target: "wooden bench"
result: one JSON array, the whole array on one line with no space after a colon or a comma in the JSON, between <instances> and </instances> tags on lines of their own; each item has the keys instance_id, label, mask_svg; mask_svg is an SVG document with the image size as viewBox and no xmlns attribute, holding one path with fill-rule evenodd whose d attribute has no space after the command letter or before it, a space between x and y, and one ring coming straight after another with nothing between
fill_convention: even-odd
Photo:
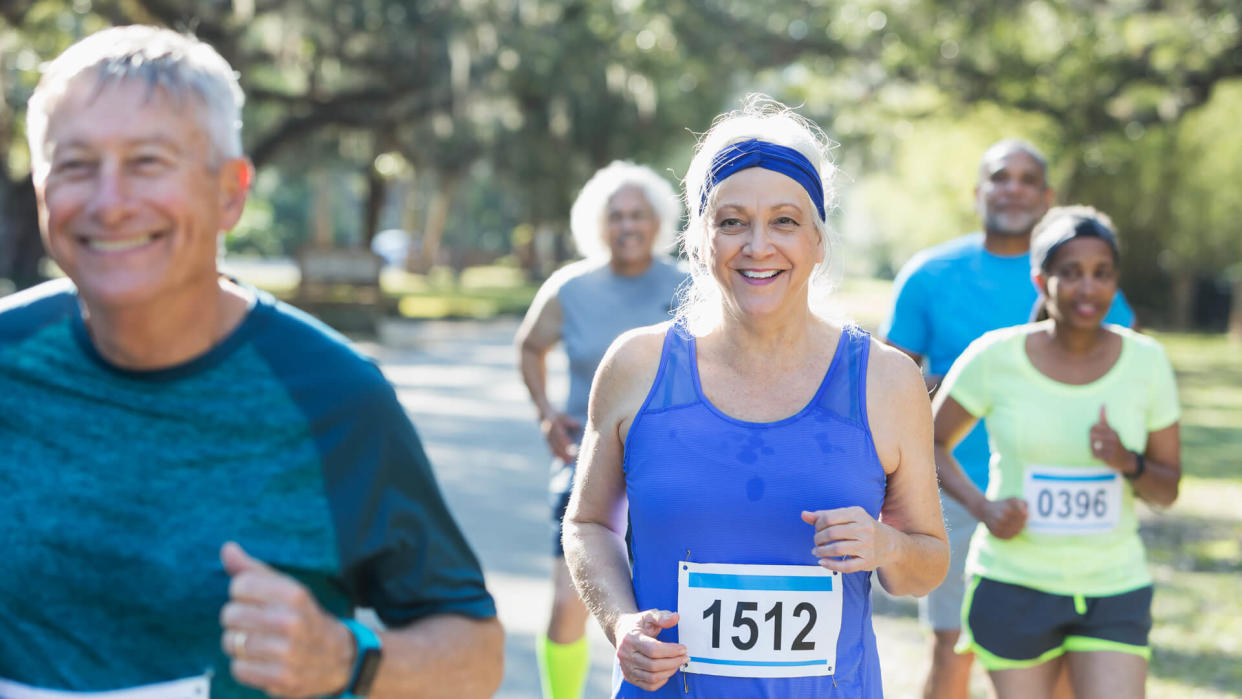
<instances>
[{"instance_id":1,"label":"wooden bench","mask_svg":"<svg viewBox=\"0 0 1242 699\"><path fill-rule=\"evenodd\" d=\"M307 248L297 257L301 277L293 302L339 330L375 332L380 318L387 313L389 304L380 287L380 273L384 264L384 259L368 250L358 249L329 249Z\"/></svg>"}]
</instances>

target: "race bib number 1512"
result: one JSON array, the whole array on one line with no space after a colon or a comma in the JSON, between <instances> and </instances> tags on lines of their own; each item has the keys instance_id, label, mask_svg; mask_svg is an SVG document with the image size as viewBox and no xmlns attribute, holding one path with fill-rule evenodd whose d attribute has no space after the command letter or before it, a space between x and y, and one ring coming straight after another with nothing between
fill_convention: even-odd
<instances>
[{"instance_id":1,"label":"race bib number 1512","mask_svg":"<svg viewBox=\"0 0 1242 699\"><path fill-rule=\"evenodd\" d=\"M790 677L834 675L836 647L840 630L843 593L841 575L818 566L778 565L701 564L679 561L678 638L689 650L690 662L682 669L693 673L745 677Z\"/></svg>"}]
</instances>

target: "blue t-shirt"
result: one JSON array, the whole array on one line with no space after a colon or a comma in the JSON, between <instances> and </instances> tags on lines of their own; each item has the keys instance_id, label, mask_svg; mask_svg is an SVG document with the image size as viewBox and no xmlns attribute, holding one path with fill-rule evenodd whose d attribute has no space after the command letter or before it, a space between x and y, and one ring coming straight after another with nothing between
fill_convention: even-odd
<instances>
[{"instance_id":1,"label":"blue t-shirt","mask_svg":"<svg viewBox=\"0 0 1242 699\"><path fill-rule=\"evenodd\" d=\"M218 557L222 542L236 540L251 554L307 585L328 612L347 616L355 606L373 607L388 626L400 626L436 612L482 618L496 615L477 561L447 509L414 429L380 371L320 323L262 293L236 331L206 353L181 365L157 371L127 371L107 363L91 344L72 285L58 280L0 300L0 522L0 678L54 690L99 691L212 674L212 699L263 696L234 682L220 647L219 613L228 598L229 580Z\"/></svg>"},{"instance_id":2,"label":"blue t-shirt","mask_svg":"<svg viewBox=\"0 0 1242 699\"><path fill-rule=\"evenodd\" d=\"M985 250L983 233L976 232L921 251L909 260L897 276L894 286L894 309L880 333L893 345L925 357L927 373L942 377L971 342L991 330L1028 323L1039 294L1031 278L1029 255L999 256ZM982 490L987 488L988 462L990 457L985 426L981 420L953 452L969 478ZM1130 327L1134 321L1134 314L1119 289L1104 322Z\"/></svg>"}]
</instances>

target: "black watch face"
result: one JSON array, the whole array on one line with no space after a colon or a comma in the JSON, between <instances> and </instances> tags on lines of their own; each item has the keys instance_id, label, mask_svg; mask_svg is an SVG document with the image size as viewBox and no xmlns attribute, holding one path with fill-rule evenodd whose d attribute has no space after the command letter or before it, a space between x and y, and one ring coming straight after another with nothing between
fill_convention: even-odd
<instances>
[{"instance_id":1,"label":"black watch face","mask_svg":"<svg viewBox=\"0 0 1242 699\"><path fill-rule=\"evenodd\" d=\"M379 667L382 653L379 648L368 648L364 652L357 676L350 693L356 696L364 697L370 694L371 686Z\"/></svg>"}]
</instances>

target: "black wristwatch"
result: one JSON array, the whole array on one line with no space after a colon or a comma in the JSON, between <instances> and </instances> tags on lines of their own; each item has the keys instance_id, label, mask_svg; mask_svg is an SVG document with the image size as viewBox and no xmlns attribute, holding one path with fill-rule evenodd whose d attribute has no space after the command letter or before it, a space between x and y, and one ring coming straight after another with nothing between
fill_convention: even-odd
<instances>
[{"instance_id":1,"label":"black wristwatch","mask_svg":"<svg viewBox=\"0 0 1242 699\"><path fill-rule=\"evenodd\" d=\"M355 660L348 683L337 699L365 699L369 694L382 658L382 645L378 635L361 623L351 619L343 619L342 621L354 637L356 646Z\"/></svg>"},{"instance_id":2,"label":"black wristwatch","mask_svg":"<svg viewBox=\"0 0 1242 699\"><path fill-rule=\"evenodd\" d=\"M1137 479L1141 476L1145 469L1145 456L1140 452L1136 451L1132 451L1136 459L1136 465L1135 470L1131 473L1123 473L1123 476L1128 480L1132 481Z\"/></svg>"}]
</instances>

